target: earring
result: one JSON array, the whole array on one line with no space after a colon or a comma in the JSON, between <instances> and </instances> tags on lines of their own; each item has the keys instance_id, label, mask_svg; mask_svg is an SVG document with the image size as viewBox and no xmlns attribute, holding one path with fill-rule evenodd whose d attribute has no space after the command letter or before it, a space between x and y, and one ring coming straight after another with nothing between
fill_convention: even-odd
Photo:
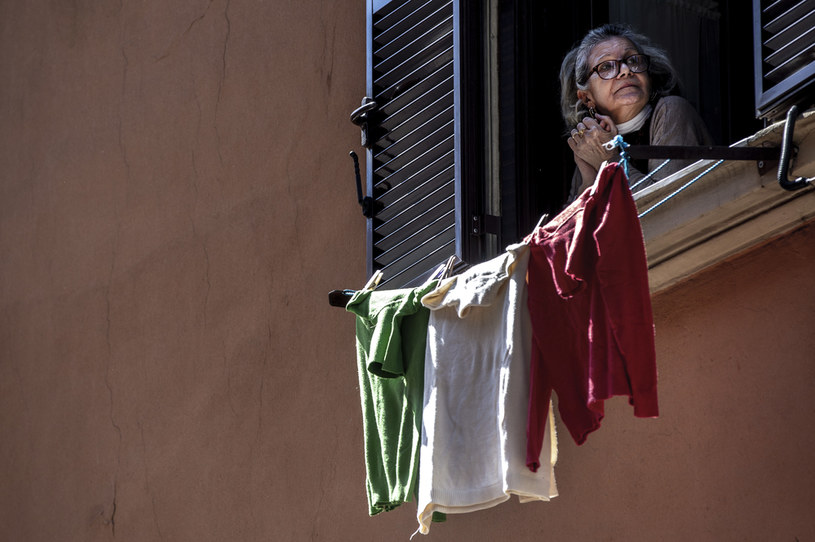
<instances>
[{"instance_id":1,"label":"earring","mask_svg":"<svg viewBox=\"0 0 815 542\"><path fill-rule=\"evenodd\" d=\"M589 107L588 111L590 116L594 119L596 120L596 111L594 107Z\"/></svg>"}]
</instances>

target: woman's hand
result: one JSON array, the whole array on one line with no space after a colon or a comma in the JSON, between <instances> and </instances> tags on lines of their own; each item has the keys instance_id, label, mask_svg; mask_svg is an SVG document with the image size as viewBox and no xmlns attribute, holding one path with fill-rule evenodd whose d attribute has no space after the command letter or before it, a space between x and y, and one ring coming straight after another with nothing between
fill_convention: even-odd
<instances>
[{"instance_id":1,"label":"woman's hand","mask_svg":"<svg viewBox=\"0 0 815 542\"><path fill-rule=\"evenodd\" d=\"M586 117L571 132L568 143L574 154L574 159L582 178L580 192L594 182L601 164L614 156L614 151L609 151L601 146L618 134L616 126L609 117L597 113L596 118Z\"/></svg>"},{"instance_id":2,"label":"woman's hand","mask_svg":"<svg viewBox=\"0 0 815 542\"><path fill-rule=\"evenodd\" d=\"M614 152L607 150L601 146L617 135L617 127L609 117L598 114L596 118L586 117L572 130L568 143L574 154L576 163L580 166L578 158L593 168L596 172L602 163L614 156Z\"/></svg>"}]
</instances>

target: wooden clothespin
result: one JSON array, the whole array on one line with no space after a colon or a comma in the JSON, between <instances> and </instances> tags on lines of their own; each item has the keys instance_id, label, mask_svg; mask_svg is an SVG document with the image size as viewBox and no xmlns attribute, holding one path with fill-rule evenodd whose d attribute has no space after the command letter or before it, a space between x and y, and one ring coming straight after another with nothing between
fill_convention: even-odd
<instances>
[{"instance_id":1,"label":"wooden clothespin","mask_svg":"<svg viewBox=\"0 0 815 542\"><path fill-rule=\"evenodd\" d=\"M544 224L548 219L549 214L548 213L544 213L540 218L533 231L534 232Z\"/></svg>"},{"instance_id":2,"label":"wooden clothespin","mask_svg":"<svg viewBox=\"0 0 815 542\"><path fill-rule=\"evenodd\" d=\"M363 290L372 290L376 288L381 280L384 274L381 270L376 270L363 288Z\"/></svg>"},{"instance_id":3,"label":"wooden clothespin","mask_svg":"<svg viewBox=\"0 0 815 542\"><path fill-rule=\"evenodd\" d=\"M442 279L449 277L454 267L457 257L453 254L446 262L439 278Z\"/></svg>"}]
</instances>

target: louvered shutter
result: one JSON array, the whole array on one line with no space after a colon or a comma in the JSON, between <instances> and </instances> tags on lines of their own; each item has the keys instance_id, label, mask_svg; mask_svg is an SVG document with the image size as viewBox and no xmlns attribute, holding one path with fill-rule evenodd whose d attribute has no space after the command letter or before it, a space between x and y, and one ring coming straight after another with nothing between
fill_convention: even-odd
<instances>
[{"instance_id":1,"label":"louvered shutter","mask_svg":"<svg viewBox=\"0 0 815 542\"><path fill-rule=\"evenodd\" d=\"M773 120L784 116L791 105L797 103L809 106L815 93L815 0L754 0L754 25L756 80L756 104L757 116Z\"/></svg>"},{"instance_id":2,"label":"louvered shutter","mask_svg":"<svg viewBox=\"0 0 815 542\"><path fill-rule=\"evenodd\" d=\"M373 194L377 201L377 213L368 221L368 274L378 269L385 271L381 287L391 288L414 284L426 277L431 270L454 253L463 259L463 206L460 160L460 54L456 35L459 12L456 0L409 0L369 1L368 22L368 94L378 105L369 116L369 137L373 143L368 152L368 194Z\"/></svg>"}]
</instances>

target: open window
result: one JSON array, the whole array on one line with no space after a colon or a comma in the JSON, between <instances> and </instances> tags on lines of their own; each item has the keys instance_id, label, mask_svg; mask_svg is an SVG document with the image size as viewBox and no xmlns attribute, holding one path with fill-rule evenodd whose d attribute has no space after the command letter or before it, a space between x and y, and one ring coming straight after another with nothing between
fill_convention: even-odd
<instances>
[{"instance_id":1,"label":"open window","mask_svg":"<svg viewBox=\"0 0 815 542\"><path fill-rule=\"evenodd\" d=\"M791 102L808 106L815 91L814 33L815 0L754 0L754 11L738 0L578 0L550 3L526 0L368 0L367 100L374 102L366 114L367 164L367 193L376 200L367 230L367 272L384 271L383 287L394 288L416 284L453 254L469 265L483 261L530 231L542 213L556 213L564 204L574 165L559 111L558 70L563 55L591 28L607 22L627 22L666 50L682 75L685 96L699 111L718 145L728 145L757 133L768 121L783 116ZM753 46L754 29L762 44Z\"/></svg>"}]
</instances>

